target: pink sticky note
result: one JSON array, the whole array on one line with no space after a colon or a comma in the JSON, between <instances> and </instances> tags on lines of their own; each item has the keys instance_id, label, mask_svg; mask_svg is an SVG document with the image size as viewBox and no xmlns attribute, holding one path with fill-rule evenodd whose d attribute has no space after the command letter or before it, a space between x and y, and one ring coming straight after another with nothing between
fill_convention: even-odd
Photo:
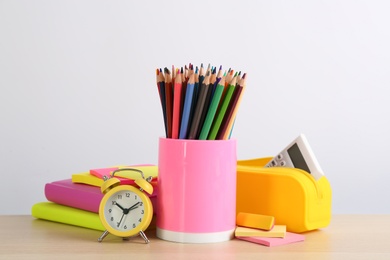
<instances>
[{"instance_id":1,"label":"pink sticky note","mask_svg":"<svg viewBox=\"0 0 390 260\"><path fill-rule=\"evenodd\" d=\"M110 168L93 169L90 170L90 174L102 179L103 179L103 176L110 177L112 172L120 168L116 167L112 167Z\"/></svg>"},{"instance_id":2,"label":"pink sticky note","mask_svg":"<svg viewBox=\"0 0 390 260\"><path fill-rule=\"evenodd\" d=\"M90 170L90 174L97 177L101 179L103 179L103 176L110 177L113 171L117 170L121 167L108 167L110 168L106 168L92 169ZM129 168L133 167L150 166L155 166L151 164L139 164L137 165L128 166L124 167L123 166L120 168L125 168L127 167ZM126 178L124 178L116 176L121 182L123 185L123 181L129 180ZM130 183L134 183L132 179Z\"/></svg>"},{"instance_id":3,"label":"pink sticky note","mask_svg":"<svg viewBox=\"0 0 390 260\"><path fill-rule=\"evenodd\" d=\"M93 169L90 170L90 174L101 179L103 179L103 176L110 177L112 172L120 168L118 167L113 167L109 168ZM123 178L119 177L115 177L120 180L121 184L133 185L135 180Z\"/></svg>"},{"instance_id":4,"label":"pink sticky note","mask_svg":"<svg viewBox=\"0 0 390 260\"><path fill-rule=\"evenodd\" d=\"M270 247L283 245L298 242L306 240L304 235L288 232L286 232L286 234L284 238L278 238L258 237L236 237L236 238L250 242L259 244L264 245Z\"/></svg>"}]
</instances>

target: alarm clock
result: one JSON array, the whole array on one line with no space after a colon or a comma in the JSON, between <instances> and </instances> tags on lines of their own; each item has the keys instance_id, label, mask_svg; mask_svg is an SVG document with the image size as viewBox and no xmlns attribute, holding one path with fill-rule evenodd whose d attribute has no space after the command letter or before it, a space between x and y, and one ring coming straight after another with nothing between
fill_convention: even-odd
<instances>
[{"instance_id":1,"label":"alarm clock","mask_svg":"<svg viewBox=\"0 0 390 260\"><path fill-rule=\"evenodd\" d=\"M104 176L104 182L101 187L101 191L104 195L100 203L99 210L99 216L102 223L106 230L104 232L97 241L102 242L105 237L110 233L114 235L125 239L139 234L144 239L145 243L150 243L144 232L150 224L153 216L153 207L150 199L146 193L151 194L153 193L153 186L149 183L153 178L145 178L141 170L130 168L122 168L112 172L110 177ZM139 172L142 178L133 180L138 187L130 185L120 185L120 180L114 177L115 173L121 171L134 171Z\"/></svg>"}]
</instances>

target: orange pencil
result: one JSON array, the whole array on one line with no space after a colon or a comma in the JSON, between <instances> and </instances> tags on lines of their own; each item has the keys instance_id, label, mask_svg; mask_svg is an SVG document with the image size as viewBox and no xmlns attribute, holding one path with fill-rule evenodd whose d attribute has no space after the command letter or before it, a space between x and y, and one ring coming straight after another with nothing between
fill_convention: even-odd
<instances>
[{"instance_id":1,"label":"orange pencil","mask_svg":"<svg viewBox=\"0 0 390 260\"><path fill-rule=\"evenodd\" d=\"M239 94L238 100L235 106L232 114L230 118L229 119L228 125L221 139L226 140L230 138L232 131L233 126L236 116L239 107L242 99L243 94L246 88L246 73L244 73L238 84L238 89L241 89L240 96Z\"/></svg>"},{"instance_id":2,"label":"orange pencil","mask_svg":"<svg viewBox=\"0 0 390 260\"><path fill-rule=\"evenodd\" d=\"M225 75L225 84L221 99L222 100L224 99L229 85L233 78L234 69L233 71L230 67L227 73L225 70L226 77ZM220 109L221 105L221 103L218 107L218 111Z\"/></svg>"},{"instance_id":3,"label":"orange pencil","mask_svg":"<svg viewBox=\"0 0 390 260\"><path fill-rule=\"evenodd\" d=\"M236 73L233 78L230 84L232 85L234 84L235 86L234 91L231 98L219 129L217 134L216 139L221 140L226 130L230 119L233 113L235 107L238 101L242 88L240 88L239 89L238 84L234 83L237 82L237 73Z\"/></svg>"},{"instance_id":4,"label":"orange pencil","mask_svg":"<svg viewBox=\"0 0 390 260\"><path fill-rule=\"evenodd\" d=\"M229 70L226 77L225 82L225 87L227 87L230 83L233 78L233 76L234 70L229 69Z\"/></svg>"}]
</instances>

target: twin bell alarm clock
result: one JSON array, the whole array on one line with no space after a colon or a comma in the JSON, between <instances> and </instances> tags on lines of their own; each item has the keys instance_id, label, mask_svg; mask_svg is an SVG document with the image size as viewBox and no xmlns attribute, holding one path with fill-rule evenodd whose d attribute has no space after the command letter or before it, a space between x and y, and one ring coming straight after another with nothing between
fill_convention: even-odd
<instances>
[{"instance_id":1,"label":"twin bell alarm clock","mask_svg":"<svg viewBox=\"0 0 390 260\"><path fill-rule=\"evenodd\" d=\"M140 170L132 168L122 168L112 172L110 177L108 178L104 175L104 182L101 187L101 191L104 195L100 203L99 210L99 216L102 223L106 230L104 232L98 239L100 243L109 233L111 234L125 239L139 234L144 239L145 243L150 243L144 232L150 224L153 216L153 207L150 199L147 194L153 194L153 187L150 183L152 177L145 178L143 172ZM118 171L134 171L139 172L142 178L138 178L134 180L135 184L139 187L128 185L120 185L120 180L114 177Z\"/></svg>"}]
</instances>

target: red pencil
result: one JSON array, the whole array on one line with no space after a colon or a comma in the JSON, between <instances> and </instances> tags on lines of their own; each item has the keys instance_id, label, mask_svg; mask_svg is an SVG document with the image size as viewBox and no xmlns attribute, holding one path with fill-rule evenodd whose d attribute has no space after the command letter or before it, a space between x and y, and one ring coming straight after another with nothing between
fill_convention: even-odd
<instances>
[{"instance_id":1,"label":"red pencil","mask_svg":"<svg viewBox=\"0 0 390 260\"><path fill-rule=\"evenodd\" d=\"M172 129L172 138L177 139L179 138L181 111L182 90L182 84L183 84L182 80L182 76L180 72L180 70L178 70L175 80L174 85L174 93L173 108Z\"/></svg>"}]
</instances>

